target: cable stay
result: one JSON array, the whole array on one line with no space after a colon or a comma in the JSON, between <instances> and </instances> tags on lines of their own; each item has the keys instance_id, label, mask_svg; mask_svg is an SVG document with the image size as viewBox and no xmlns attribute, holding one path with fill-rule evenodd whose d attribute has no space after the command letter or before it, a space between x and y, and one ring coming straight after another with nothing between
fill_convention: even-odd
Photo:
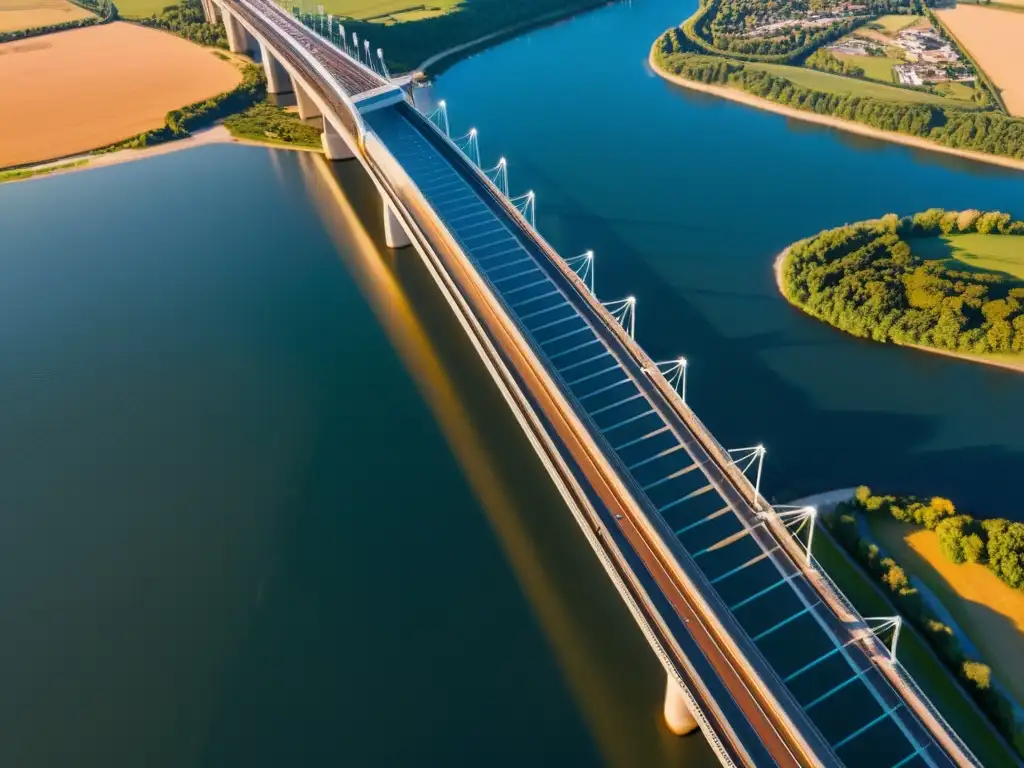
<instances>
[{"instance_id":1,"label":"cable stay","mask_svg":"<svg viewBox=\"0 0 1024 768\"><path fill-rule=\"evenodd\" d=\"M680 357L674 360L664 361L655 363L658 369L666 378L669 384L679 395L682 402L686 405L687 374L688 364L686 357Z\"/></svg>"},{"instance_id":2,"label":"cable stay","mask_svg":"<svg viewBox=\"0 0 1024 768\"><path fill-rule=\"evenodd\" d=\"M458 149L468 158L476 164L479 169L480 165L480 158L477 129L471 128L468 133L462 136L452 139Z\"/></svg>"},{"instance_id":3,"label":"cable stay","mask_svg":"<svg viewBox=\"0 0 1024 768\"><path fill-rule=\"evenodd\" d=\"M627 332L631 338L635 339L635 312L636 300L633 295L621 300L609 302L602 302L602 306L609 311L612 316Z\"/></svg>"},{"instance_id":4,"label":"cable stay","mask_svg":"<svg viewBox=\"0 0 1024 768\"><path fill-rule=\"evenodd\" d=\"M388 80L390 80L391 76L385 61L383 53L382 48L377 48L376 52L379 62L383 76Z\"/></svg>"},{"instance_id":5,"label":"cable stay","mask_svg":"<svg viewBox=\"0 0 1024 768\"><path fill-rule=\"evenodd\" d=\"M349 50L344 26L339 24L338 31L337 39L336 43L341 46L346 54L349 54Z\"/></svg>"},{"instance_id":6,"label":"cable stay","mask_svg":"<svg viewBox=\"0 0 1024 768\"><path fill-rule=\"evenodd\" d=\"M594 293L594 253L591 249L584 253L568 259L564 259L566 265L568 266L577 274L587 287L592 296Z\"/></svg>"},{"instance_id":7,"label":"cable stay","mask_svg":"<svg viewBox=\"0 0 1024 768\"><path fill-rule=\"evenodd\" d=\"M817 516L817 508L812 506L776 505L766 510L757 513L762 520L773 516L782 523L804 547L806 554L806 564L812 567L814 563L812 553L813 539ZM806 543L801 541L800 534L807 529Z\"/></svg>"},{"instance_id":8,"label":"cable stay","mask_svg":"<svg viewBox=\"0 0 1024 768\"><path fill-rule=\"evenodd\" d=\"M522 195L509 199L509 201L530 224L534 229L536 228L535 219L535 195L532 190Z\"/></svg>"},{"instance_id":9,"label":"cable stay","mask_svg":"<svg viewBox=\"0 0 1024 768\"><path fill-rule=\"evenodd\" d=\"M501 157L496 165L492 168L482 171L492 183L494 183L506 198L509 197L507 163L506 158Z\"/></svg>"},{"instance_id":10,"label":"cable stay","mask_svg":"<svg viewBox=\"0 0 1024 768\"><path fill-rule=\"evenodd\" d=\"M730 449L727 451L730 455L741 454L732 460L732 465L739 467L744 474L756 463L755 495L760 498L760 485L763 468L764 458L766 451L763 445L759 445L749 447L734 449Z\"/></svg>"},{"instance_id":11,"label":"cable stay","mask_svg":"<svg viewBox=\"0 0 1024 768\"><path fill-rule=\"evenodd\" d=\"M885 617L864 617L864 620L871 632L881 640L883 633L888 632L891 628L892 634L889 645L890 659L895 662L898 640L903 620L900 615Z\"/></svg>"},{"instance_id":12,"label":"cable stay","mask_svg":"<svg viewBox=\"0 0 1024 768\"><path fill-rule=\"evenodd\" d=\"M433 111L426 118L436 125L445 135L450 137L450 129L445 99L441 100Z\"/></svg>"}]
</instances>

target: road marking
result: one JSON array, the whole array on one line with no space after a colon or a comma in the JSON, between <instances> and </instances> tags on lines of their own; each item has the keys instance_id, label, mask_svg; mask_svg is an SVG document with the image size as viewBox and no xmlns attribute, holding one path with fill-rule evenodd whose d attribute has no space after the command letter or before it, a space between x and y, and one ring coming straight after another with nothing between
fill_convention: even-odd
<instances>
[{"instance_id":1,"label":"road marking","mask_svg":"<svg viewBox=\"0 0 1024 768\"><path fill-rule=\"evenodd\" d=\"M550 282L546 276L539 280L517 288L507 292L504 294L506 297L518 292L534 286L539 285L545 282Z\"/></svg>"},{"instance_id":2,"label":"road marking","mask_svg":"<svg viewBox=\"0 0 1024 768\"><path fill-rule=\"evenodd\" d=\"M689 530L719 517L731 510L728 505L710 514L675 531L677 537Z\"/></svg>"},{"instance_id":3,"label":"road marking","mask_svg":"<svg viewBox=\"0 0 1024 768\"><path fill-rule=\"evenodd\" d=\"M560 293L559 289L555 288L554 289L546 293L519 302L509 303L509 307L513 309L520 306Z\"/></svg>"},{"instance_id":4,"label":"road marking","mask_svg":"<svg viewBox=\"0 0 1024 768\"><path fill-rule=\"evenodd\" d=\"M668 426L664 426L647 434L627 442L617 447L613 447L613 451L617 453L619 451L653 437L670 429Z\"/></svg>"},{"instance_id":5,"label":"road marking","mask_svg":"<svg viewBox=\"0 0 1024 768\"><path fill-rule=\"evenodd\" d=\"M582 403L584 400L621 385L632 381L628 376L627 376L611 384L600 388L583 396L577 397L578 401Z\"/></svg>"},{"instance_id":6,"label":"road marking","mask_svg":"<svg viewBox=\"0 0 1024 768\"><path fill-rule=\"evenodd\" d=\"M614 370L622 368L617 362L615 364L596 372L571 381L566 382L567 386L571 387L595 377ZM602 354L597 357L603 356Z\"/></svg>"},{"instance_id":7,"label":"road marking","mask_svg":"<svg viewBox=\"0 0 1024 768\"><path fill-rule=\"evenodd\" d=\"M677 470L665 477L642 487L642 490L646 492L648 490L671 480L683 476L699 466L699 464L695 462ZM696 491L690 496L699 495Z\"/></svg>"},{"instance_id":8,"label":"road marking","mask_svg":"<svg viewBox=\"0 0 1024 768\"><path fill-rule=\"evenodd\" d=\"M839 749L843 746L859 736L883 720L888 718L893 712L903 706L902 700L894 706L886 710L879 716L856 731L832 746L833 750Z\"/></svg>"},{"instance_id":9,"label":"road marking","mask_svg":"<svg viewBox=\"0 0 1024 768\"><path fill-rule=\"evenodd\" d=\"M608 351L602 351L601 353L565 367L558 369L559 373L564 375L567 371L597 360L605 356L612 357ZM612 367L619 367L617 365Z\"/></svg>"},{"instance_id":10,"label":"road marking","mask_svg":"<svg viewBox=\"0 0 1024 768\"><path fill-rule=\"evenodd\" d=\"M816 603L811 606L805 607L800 611L768 628L752 638L755 643L770 634L794 621L810 611Z\"/></svg>"},{"instance_id":11,"label":"road marking","mask_svg":"<svg viewBox=\"0 0 1024 768\"><path fill-rule=\"evenodd\" d=\"M617 423L607 428L600 429L601 433L605 434L627 424L637 420L647 415L655 413L654 408L636 416Z\"/></svg>"},{"instance_id":12,"label":"road marking","mask_svg":"<svg viewBox=\"0 0 1024 768\"><path fill-rule=\"evenodd\" d=\"M577 329L554 337L544 341L538 342L542 348L549 344L553 343L585 331L591 330L589 326L584 323L584 325Z\"/></svg>"},{"instance_id":13,"label":"road marking","mask_svg":"<svg viewBox=\"0 0 1024 768\"><path fill-rule=\"evenodd\" d=\"M529 269L510 275L496 279L491 279L492 284L496 286L501 283L528 275L532 273L541 272L536 266L531 266Z\"/></svg>"},{"instance_id":14,"label":"road marking","mask_svg":"<svg viewBox=\"0 0 1024 768\"><path fill-rule=\"evenodd\" d=\"M530 332L535 334L540 331L574 319L579 319L577 315L573 314L563 318L549 322L536 328L530 329Z\"/></svg>"}]
</instances>

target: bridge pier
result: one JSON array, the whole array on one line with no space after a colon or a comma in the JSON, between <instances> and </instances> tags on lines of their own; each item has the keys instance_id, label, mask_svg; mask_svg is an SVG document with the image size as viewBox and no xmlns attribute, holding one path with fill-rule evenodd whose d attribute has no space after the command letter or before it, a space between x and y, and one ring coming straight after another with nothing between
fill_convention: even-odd
<instances>
[{"instance_id":1,"label":"bridge pier","mask_svg":"<svg viewBox=\"0 0 1024 768\"><path fill-rule=\"evenodd\" d=\"M355 154L346 140L329 119L325 115L323 118L323 132L321 136L322 145L325 155L328 160L346 160L354 158Z\"/></svg>"},{"instance_id":2,"label":"bridge pier","mask_svg":"<svg viewBox=\"0 0 1024 768\"><path fill-rule=\"evenodd\" d=\"M410 239L395 211L390 202L384 200L384 218L385 242L388 247L394 249L402 248L411 245Z\"/></svg>"},{"instance_id":3,"label":"bridge pier","mask_svg":"<svg viewBox=\"0 0 1024 768\"><path fill-rule=\"evenodd\" d=\"M297 79L293 79L293 83L299 115L302 120L308 119L321 116L320 110L313 100L305 86Z\"/></svg>"},{"instance_id":4,"label":"bridge pier","mask_svg":"<svg viewBox=\"0 0 1024 768\"><path fill-rule=\"evenodd\" d=\"M233 13L226 8L222 8L222 14L227 34L230 51L234 53L249 53L255 50L256 46L256 42L254 38L235 16Z\"/></svg>"},{"instance_id":5,"label":"bridge pier","mask_svg":"<svg viewBox=\"0 0 1024 768\"><path fill-rule=\"evenodd\" d=\"M217 17L215 6L213 0L202 0L201 5L206 23L216 23Z\"/></svg>"},{"instance_id":6,"label":"bridge pier","mask_svg":"<svg viewBox=\"0 0 1024 768\"><path fill-rule=\"evenodd\" d=\"M686 735L697 729L698 725L690 710L686 699L678 682L672 675L668 673L664 706L664 717L669 730L676 735Z\"/></svg>"},{"instance_id":7,"label":"bridge pier","mask_svg":"<svg viewBox=\"0 0 1024 768\"><path fill-rule=\"evenodd\" d=\"M273 49L264 42L260 40L260 55L267 79L267 92L271 94L278 94L289 93L293 90L291 78L279 60L274 54Z\"/></svg>"}]
</instances>

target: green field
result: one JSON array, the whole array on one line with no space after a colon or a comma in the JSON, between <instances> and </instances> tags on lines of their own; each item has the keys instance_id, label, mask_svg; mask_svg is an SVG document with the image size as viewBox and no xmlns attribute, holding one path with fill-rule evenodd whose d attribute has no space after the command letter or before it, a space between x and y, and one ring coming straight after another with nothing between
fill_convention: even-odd
<instances>
[{"instance_id":1,"label":"green field","mask_svg":"<svg viewBox=\"0 0 1024 768\"><path fill-rule=\"evenodd\" d=\"M117 8L120 17L128 19L135 19L149 17L157 14L167 6L178 4L173 0L115 0L115 4Z\"/></svg>"},{"instance_id":2,"label":"green field","mask_svg":"<svg viewBox=\"0 0 1024 768\"><path fill-rule=\"evenodd\" d=\"M445 14L462 4L463 0L427 0L423 2L412 0L297 0L293 3L307 12L316 12L318 5L323 5L325 12L355 20L381 24L417 21Z\"/></svg>"},{"instance_id":3,"label":"green field","mask_svg":"<svg viewBox=\"0 0 1024 768\"><path fill-rule=\"evenodd\" d=\"M955 261L970 269L977 270L1002 272L1024 281L1024 236L1004 235L973 234L952 235L938 238L926 238L911 241L914 252L924 258L945 260L948 267L956 268Z\"/></svg>"},{"instance_id":4,"label":"green field","mask_svg":"<svg viewBox=\"0 0 1024 768\"><path fill-rule=\"evenodd\" d=\"M1018 762L1006 749L985 718L973 706L966 694L932 653L916 631L908 628L901 633L898 649L898 658L917 683L973 752L987 768L998 766L1017 766ZM847 559L832 538L820 529L814 541L815 557L863 616L886 616L895 613L892 604L881 594L863 571Z\"/></svg>"},{"instance_id":5,"label":"green field","mask_svg":"<svg viewBox=\"0 0 1024 768\"><path fill-rule=\"evenodd\" d=\"M945 106L949 104L949 99L938 95L894 87L871 81L841 76L800 67L756 62L743 62L746 68L766 71L789 80L797 85L825 92L874 98L882 101L936 104Z\"/></svg>"},{"instance_id":6,"label":"green field","mask_svg":"<svg viewBox=\"0 0 1024 768\"><path fill-rule=\"evenodd\" d=\"M866 24L866 28L887 34L893 35L901 30L911 26L920 21L922 17L913 15L897 14L895 15L884 15Z\"/></svg>"},{"instance_id":7,"label":"green field","mask_svg":"<svg viewBox=\"0 0 1024 768\"><path fill-rule=\"evenodd\" d=\"M872 56L862 56L849 54L835 53L836 58L855 66L863 68L865 72L865 77L884 83L894 83L893 66L903 63L903 61L892 57Z\"/></svg>"}]
</instances>

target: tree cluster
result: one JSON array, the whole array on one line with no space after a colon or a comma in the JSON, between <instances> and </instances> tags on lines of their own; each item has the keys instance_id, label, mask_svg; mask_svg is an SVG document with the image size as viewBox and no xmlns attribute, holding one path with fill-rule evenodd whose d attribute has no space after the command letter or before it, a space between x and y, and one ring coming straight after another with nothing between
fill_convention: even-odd
<instances>
[{"instance_id":1,"label":"tree cluster","mask_svg":"<svg viewBox=\"0 0 1024 768\"><path fill-rule=\"evenodd\" d=\"M1005 274L955 270L942 261L923 260L912 249L921 238L956 233L975 233L1012 236L1024 234L1024 221L1015 221L1006 213L933 209L902 219L891 214L876 221L859 223L829 230L793 246L783 268L783 290L788 299L812 315L848 333L878 341L922 345L975 354L1024 352L1024 283Z\"/></svg>"},{"instance_id":2,"label":"tree cluster","mask_svg":"<svg viewBox=\"0 0 1024 768\"><path fill-rule=\"evenodd\" d=\"M855 499L857 507L866 512L879 512L890 515L901 522L918 525L936 532L943 554L954 563L975 563L985 565L1006 584L1017 589L1024 588L1024 524L999 518L977 520L969 515L958 513L950 500L937 497L925 501L911 496L873 495L868 487L857 488Z\"/></svg>"},{"instance_id":3,"label":"tree cluster","mask_svg":"<svg viewBox=\"0 0 1024 768\"><path fill-rule=\"evenodd\" d=\"M952 627L945 623L930 609L901 566L892 558L884 555L875 543L860 536L856 515L884 510L903 520L931 526L938 532L959 526L958 519L967 516L957 515L952 502L939 498L924 501L908 497L874 496L867 487L860 487L853 502L839 505L835 511L825 516L824 522L839 542L884 588L901 615L919 630L924 638L1002 734L1016 747L1024 736L1015 720L1013 704L992 683L991 668L981 661L967 657ZM950 541L954 538L947 531L945 540Z\"/></svg>"},{"instance_id":4,"label":"tree cluster","mask_svg":"<svg viewBox=\"0 0 1024 768\"><path fill-rule=\"evenodd\" d=\"M864 77L865 73L864 69L849 62L840 59L827 50L822 48L815 51L805 60L804 65L810 68L829 73L853 77Z\"/></svg>"},{"instance_id":5,"label":"tree cluster","mask_svg":"<svg viewBox=\"0 0 1024 768\"><path fill-rule=\"evenodd\" d=\"M200 0L184 0L178 4L165 6L159 14L140 20L141 24L167 31L201 45L227 49L228 45L226 30L223 25L206 23Z\"/></svg>"},{"instance_id":6,"label":"tree cluster","mask_svg":"<svg viewBox=\"0 0 1024 768\"><path fill-rule=\"evenodd\" d=\"M253 105L243 112L225 118L224 124L234 135L262 140L268 139L285 143L313 147L320 147L320 130L301 121L297 116L271 103L265 101Z\"/></svg>"}]
</instances>

